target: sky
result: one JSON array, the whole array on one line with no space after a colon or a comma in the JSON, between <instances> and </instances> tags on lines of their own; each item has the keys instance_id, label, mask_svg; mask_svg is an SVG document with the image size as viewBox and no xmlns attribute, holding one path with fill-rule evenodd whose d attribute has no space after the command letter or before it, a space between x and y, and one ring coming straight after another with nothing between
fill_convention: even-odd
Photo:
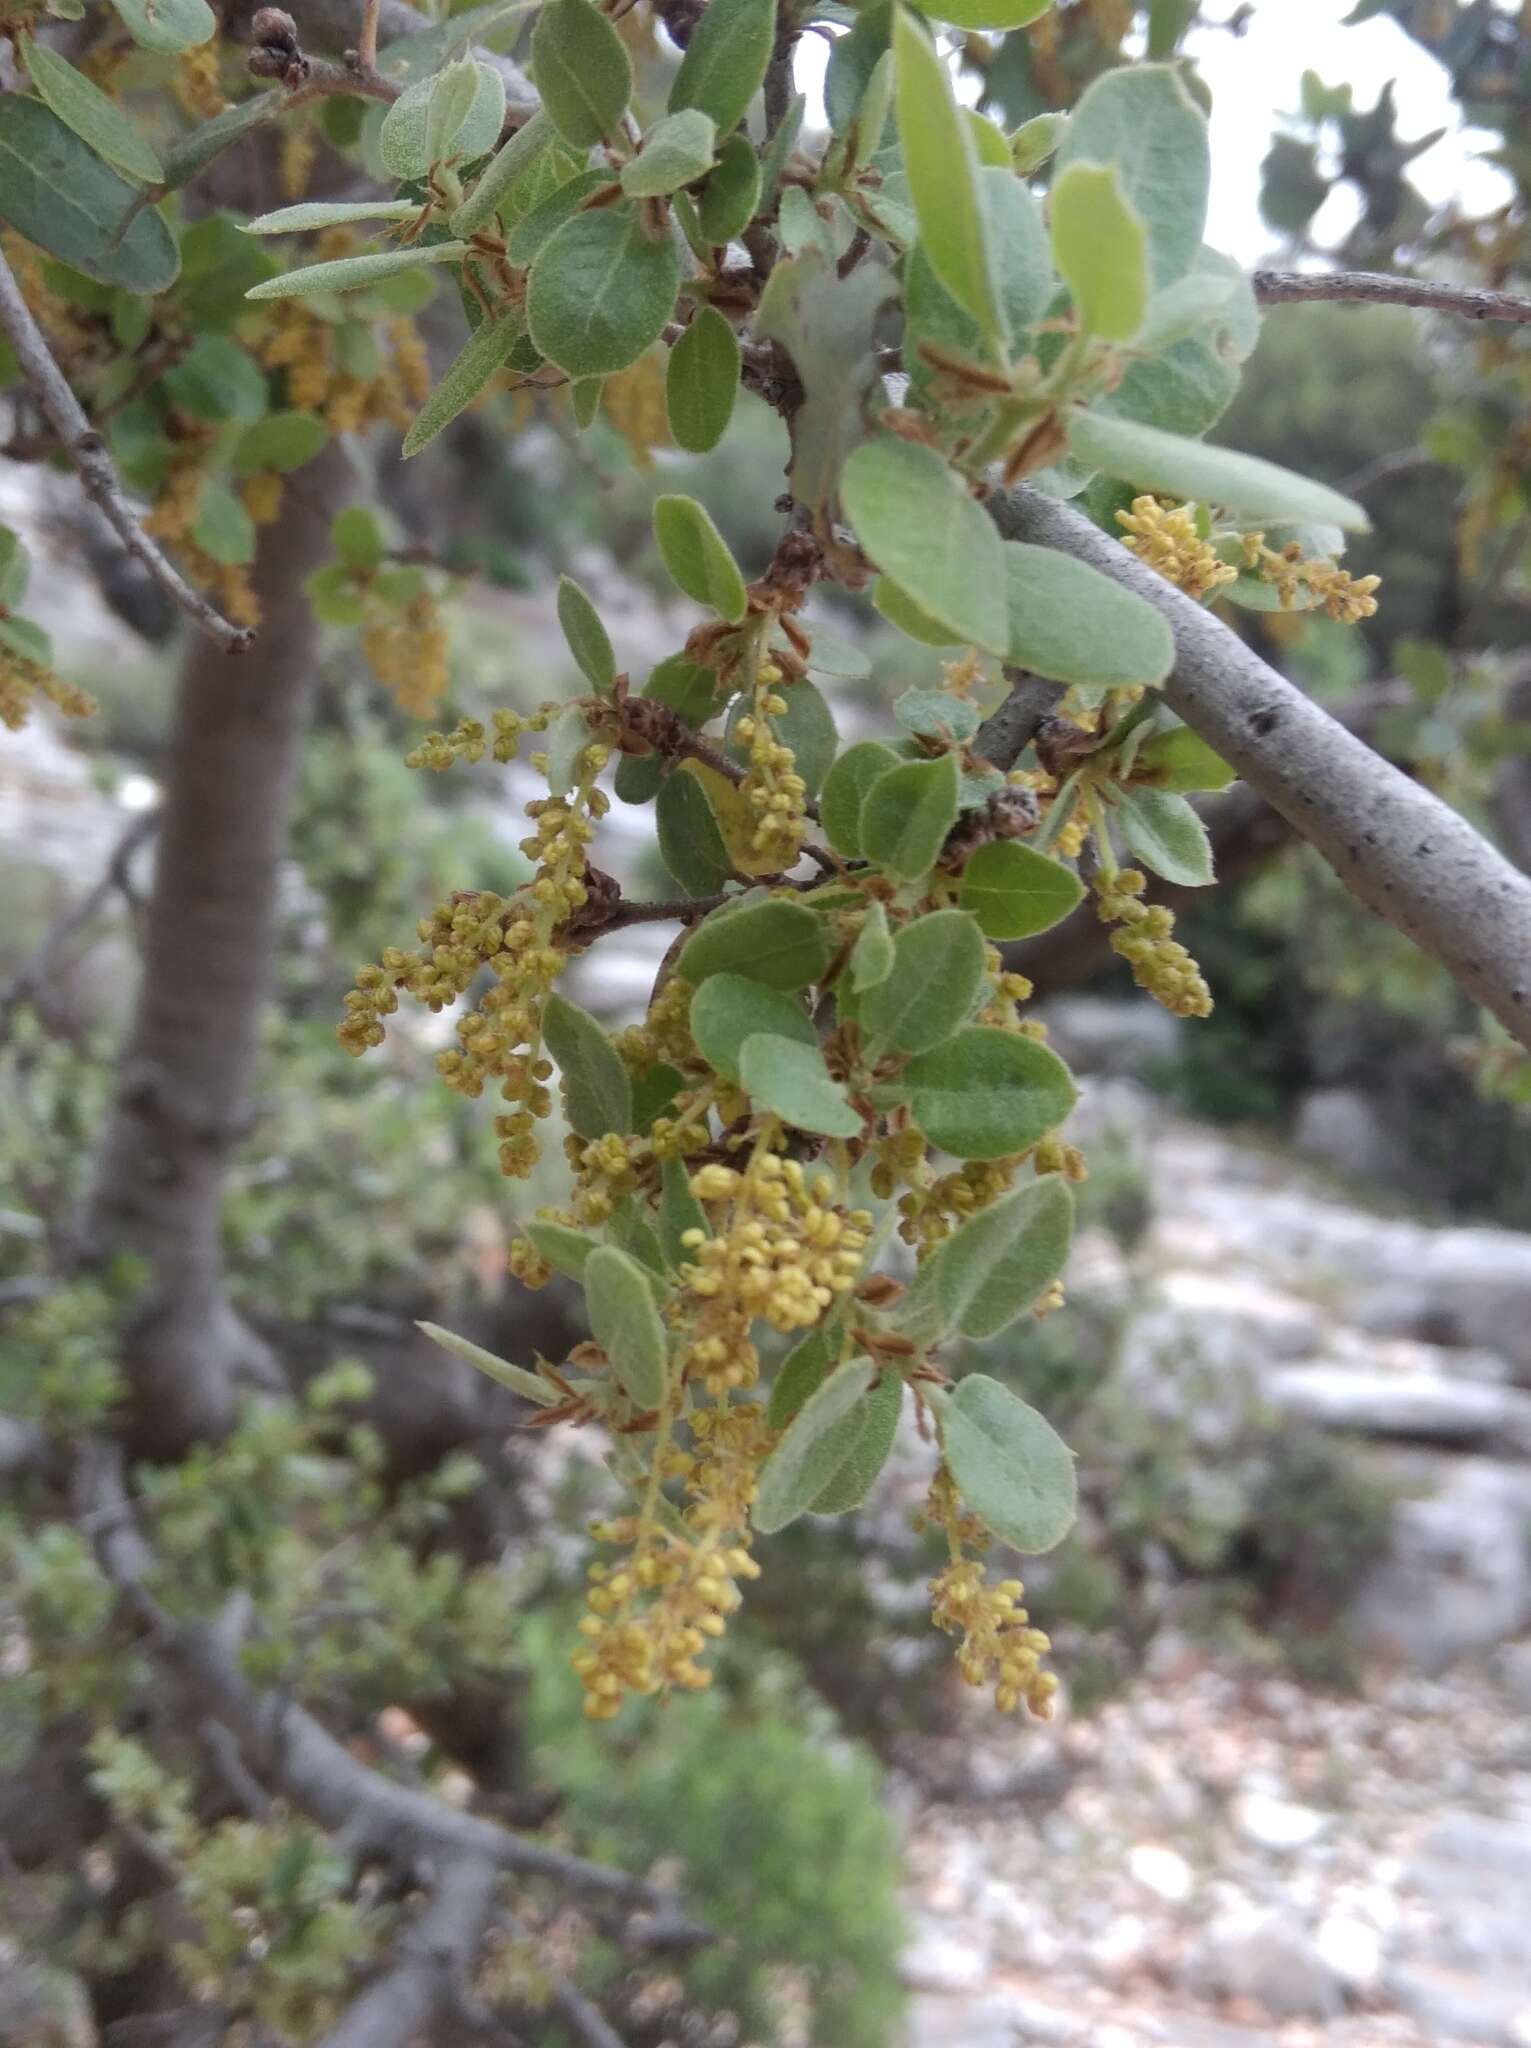
<instances>
[{"instance_id":1,"label":"sky","mask_svg":"<svg viewBox=\"0 0 1531 2048\"><path fill-rule=\"evenodd\" d=\"M1408 140L1444 125L1449 134L1410 167L1414 182L1432 203L1458 197L1474 210L1490 207L1505 195L1505 181L1493 167L1474 160L1495 141L1486 131L1458 130L1443 70L1389 18L1379 17L1355 27L1344 26L1345 0L1257 0L1250 26L1240 38L1215 30L1196 30L1188 42L1214 95L1211 134L1214 175L1207 241L1249 265L1270 251L1271 238L1258 217L1260 165L1280 116L1298 108L1300 74L1311 67L1327 85L1352 84L1358 106L1369 107L1390 78L1395 81L1400 133ZM799 86L810 93L811 112L822 119L821 86L827 48L820 38L809 36L799 45ZM1344 232L1354 209L1344 192L1330 201L1315 223L1318 240L1328 242ZM1231 13L1231 0L1213 1L1217 14Z\"/></svg>"}]
</instances>

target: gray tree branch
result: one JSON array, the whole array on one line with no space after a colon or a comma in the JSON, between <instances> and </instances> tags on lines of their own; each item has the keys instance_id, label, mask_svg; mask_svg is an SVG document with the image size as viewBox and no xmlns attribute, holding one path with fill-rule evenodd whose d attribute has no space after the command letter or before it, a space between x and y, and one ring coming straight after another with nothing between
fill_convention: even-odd
<instances>
[{"instance_id":1,"label":"gray tree branch","mask_svg":"<svg viewBox=\"0 0 1531 2048\"><path fill-rule=\"evenodd\" d=\"M0 252L0 324L14 351L21 374L61 447L75 466L85 491L129 550L173 601L205 635L229 654L249 648L255 637L251 629L232 625L185 579L140 525L118 480L103 439L90 422L53 357L4 256Z\"/></svg>"},{"instance_id":2,"label":"gray tree branch","mask_svg":"<svg viewBox=\"0 0 1531 2048\"><path fill-rule=\"evenodd\" d=\"M444 1865L429 1904L400 1941L395 1960L350 2005L337 2023L322 2037L318 2048L409 2048L429 2030L470 1977L493 1914L500 1869L485 1857L468 1856Z\"/></svg>"},{"instance_id":3,"label":"gray tree branch","mask_svg":"<svg viewBox=\"0 0 1531 2048\"><path fill-rule=\"evenodd\" d=\"M1262 304L1346 301L1409 306L1446 312L1468 320L1531 324L1531 300L1510 293L1434 282L1384 273L1360 272L1297 273L1257 270L1251 275L1255 295Z\"/></svg>"},{"instance_id":4,"label":"gray tree branch","mask_svg":"<svg viewBox=\"0 0 1531 2048\"><path fill-rule=\"evenodd\" d=\"M1164 698L1301 836L1316 847L1351 892L1435 958L1523 1044L1531 1050L1531 882L1442 800L1394 768L1252 652L1232 632L1072 508L1029 489L993 495L988 506L1003 535L1057 549L1089 564L1155 606L1173 628L1178 656Z\"/></svg>"}]
</instances>

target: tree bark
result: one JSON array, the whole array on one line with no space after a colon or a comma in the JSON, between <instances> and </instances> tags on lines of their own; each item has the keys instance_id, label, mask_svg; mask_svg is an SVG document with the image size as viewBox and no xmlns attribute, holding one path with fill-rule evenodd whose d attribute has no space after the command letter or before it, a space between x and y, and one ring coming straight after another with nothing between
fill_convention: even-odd
<instances>
[{"instance_id":1,"label":"tree bark","mask_svg":"<svg viewBox=\"0 0 1531 2048\"><path fill-rule=\"evenodd\" d=\"M94 1262L130 1250L149 1264L148 1290L123 1335L131 1446L143 1455L166 1456L230 1426L240 1372L270 1373L270 1356L231 1308L225 1294L220 1228L222 1191L230 1160L249 1127L261 1018L273 977L277 886L314 664L316 625L302 589L303 576L327 553L329 523L345 495L348 471L344 454L334 446L289 481L280 522L266 530L253 576L264 620L254 649L236 656L200 641L188 646L180 679L146 934L144 975L85 1219L84 1252Z\"/></svg>"}]
</instances>

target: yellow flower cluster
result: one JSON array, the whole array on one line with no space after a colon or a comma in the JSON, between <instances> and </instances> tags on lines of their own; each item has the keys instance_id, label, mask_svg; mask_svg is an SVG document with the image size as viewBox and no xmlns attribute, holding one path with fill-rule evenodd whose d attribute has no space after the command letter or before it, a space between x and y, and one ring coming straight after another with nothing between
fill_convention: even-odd
<instances>
[{"instance_id":1,"label":"yellow flower cluster","mask_svg":"<svg viewBox=\"0 0 1531 2048\"><path fill-rule=\"evenodd\" d=\"M1203 1017L1212 1013L1211 991L1189 951L1172 937L1176 918L1167 907L1142 902L1147 879L1140 870L1122 869L1109 877L1101 876L1096 880L1097 912L1103 922L1120 923L1124 928L1111 936L1111 947L1130 964L1135 982L1178 1017Z\"/></svg>"},{"instance_id":2,"label":"yellow flower cluster","mask_svg":"<svg viewBox=\"0 0 1531 2048\"><path fill-rule=\"evenodd\" d=\"M570 1221L577 1226L598 1226L610 1218L618 1201L638 1190L642 1173L652 1155L648 1139L628 1138L612 1132L588 1142L572 1134L565 1140L565 1152L575 1174Z\"/></svg>"},{"instance_id":3,"label":"yellow flower cluster","mask_svg":"<svg viewBox=\"0 0 1531 2048\"><path fill-rule=\"evenodd\" d=\"M254 627L260 624L261 613L247 564L218 562L191 537L207 478L204 462L216 437L216 429L176 412L169 422L177 440L164 483L144 523L146 532L172 545L188 578L211 593L216 604L234 624Z\"/></svg>"},{"instance_id":4,"label":"yellow flower cluster","mask_svg":"<svg viewBox=\"0 0 1531 2048\"><path fill-rule=\"evenodd\" d=\"M666 1477L683 1478L689 1500L680 1529L658 1526L652 1513L595 1525L597 1539L633 1547L633 1556L615 1569L601 1564L591 1566L587 1614L579 1625L584 1641L572 1661L585 1689L585 1714L592 1719L612 1719L628 1693L650 1695L674 1688L697 1691L710 1685L712 1675L697 1660L710 1642L722 1636L741 1599L738 1582L760 1576L748 1549L748 1523L760 1469L775 1439L759 1403L745 1403L692 1414L688 1421L695 1449L659 1454Z\"/></svg>"},{"instance_id":5,"label":"yellow flower cluster","mask_svg":"<svg viewBox=\"0 0 1531 2048\"><path fill-rule=\"evenodd\" d=\"M274 525L280 515L284 493L284 479L279 472L266 470L257 472L246 479L241 490L242 501L253 522L258 526Z\"/></svg>"},{"instance_id":6,"label":"yellow flower cluster","mask_svg":"<svg viewBox=\"0 0 1531 2048\"><path fill-rule=\"evenodd\" d=\"M370 667L408 717L428 718L435 712L449 685L449 638L438 602L429 589L419 590L402 609L380 599L369 601L368 616L361 633L361 648Z\"/></svg>"},{"instance_id":7,"label":"yellow flower cluster","mask_svg":"<svg viewBox=\"0 0 1531 2048\"><path fill-rule=\"evenodd\" d=\"M1047 1634L1029 1625L1027 1610L1019 1604L1025 1590L1019 1579L986 1584L981 1563L959 1557L942 1570L931 1583L933 1622L945 1632L962 1636L955 1658L964 1680L973 1687L983 1687L993 1679L995 1703L1000 1712L1012 1712L1023 1700L1033 1714L1045 1719L1051 1716L1058 1682L1054 1674L1041 1668L1041 1659L1051 1646Z\"/></svg>"},{"instance_id":8,"label":"yellow flower cluster","mask_svg":"<svg viewBox=\"0 0 1531 2048\"><path fill-rule=\"evenodd\" d=\"M0 725L17 731L25 724L37 696L47 699L67 718L91 717L98 708L95 701L85 692L44 665L0 643Z\"/></svg>"},{"instance_id":9,"label":"yellow flower cluster","mask_svg":"<svg viewBox=\"0 0 1531 2048\"><path fill-rule=\"evenodd\" d=\"M640 472L654 468L652 450L672 445L666 397L666 351L655 348L626 369L606 378L601 400L603 411L626 441Z\"/></svg>"},{"instance_id":10,"label":"yellow flower cluster","mask_svg":"<svg viewBox=\"0 0 1531 2048\"><path fill-rule=\"evenodd\" d=\"M772 662L761 663L753 689L753 711L738 720L737 738L749 748L748 765L741 791L755 817L749 850L783 872L796 864L807 832L806 783L796 771L794 752L778 738L772 720L786 715L788 703L775 687L782 682L782 670Z\"/></svg>"},{"instance_id":11,"label":"yellow flower cluster","mask_svg":"<svg viewBox=\"0 0 1531 2048\"><path fill-rule=\"evenodd\" d=\"M661 1062L683 1066L698 1057L689 1022L693 986L677 975L671 975L654 995L642 1024L627 1028L616 1037L617 1049L631 1073L642 1075Z\"/></svg>"},{"instance_id":12,"label":"yellow flower cluster","mask_svg":"<svg viewBox=\"0 0 1531 2048\"><path fill-rule=\"evenodd\" d=\"M461 760L475 765L489 753L502 765L515 757L520 739L526 732L545 732L558 706L545 704L530 716L499 709L493 715L494 738L491 744L483 722L468 717L460 721L451 733L431 732L405 757L407 767L443 772Z\"/></svg>"},{"instance_id":13,"label":"yellow flower cluster","mask_svg":"<svg viewBox=\"0 0 1531 2048\"><path fill-rule=\"evenodd\" d=\"M215 38L179 54L171 82L174 94L184 111L197 120L209 120L222 113L226 105L221 85L219 44Z\"/></svg>"},{"instance_id":14,"label":"yellow flower cluster","mask_svg":"<svg viewBox=\"0 0 1531 2048\"><path fill-rule=\"evenodd\" d=\"M333 433L355 432L382 420L404 431L429 393L431 379L427 355L416 327L406 316L389 320L378 339L378 367L370 376L346 367L341 360L336 327L320 317L304 297L272 301L255 351L263 367L284 370L286 403L299 410L321 412ZM316 239L315 261L328 261L354 252L358 239L350 229L328 229Z\"/></svg>"},{"instance_id":15,"label":"yellow flower cluster","mask_svg":"<svg viewBox=\"0 0 1531 2048\"><path fill-rule=\"evenodd\" d=\"M1210 541L1198 534L1194 505L1166 506L1151 494L1134 498L1130 511L1117 511L1116 518L1127 534L1125 545L1164 578L1194 598L1203 599L1215 589L1237 579L1237 568L1223 562Z\"/></svg>"},{"instance_id":16,"label":"yellow flower cluster","mask_svg":"<svg viewBox=\"0 0 1531 2048\"><path fill-rule=\"evenodd\" d=\"M691 1177L690 1190L699 1202L725 1210L706 1234L698 1228L682 1239L692 1259L681 1271L688 1293L697 1304L684 1357L686 1374L698 1378L715 1396L756 1382L759 1358L749 1333L757 1317L782 1333L813 1326L858 1279L872 1219L866 1210L849 1211L836 1202L833 1179L825 1173L810 1178L801 1163L759 1146L743 1172L716 1163L703 1166Z\"/></svg>"},{"instance_id":17,"label":"yellow flower cluster","mask_svg":"<svg viewBox=\"0 0 1531 2048\"><path fill-rule=\"evenodd\" d=\"M1316 601L1331 619L1342 624L1356 624L1378 612L1375 594L1381 583L1377 574L1356 578L1331 560L1322 557L1304 558L1300 546L1294 541L1278 552L1266 546L1263 532L1244 535L1243 546L1246 564L1276 588L1283 609L1296 609L1306 598Z\"/></svg>"},{"instance_id":18,"label":"yellow flower cluster","mask_svg":"<svg viewBox=\"0 0 1531 2048\"><path fill-rule=\"evenodd\" d=\"M1018 1157L989 1162L971 1161L929 1182L929 1186L914 1186L901 1198L899 1235L908 1244L928 1247L942 1240L967 1219L1000 1198L1013 1184L1020 1162ZM920 1142L923 1162L924 1141Z\"/></svg>"}]
</instances>

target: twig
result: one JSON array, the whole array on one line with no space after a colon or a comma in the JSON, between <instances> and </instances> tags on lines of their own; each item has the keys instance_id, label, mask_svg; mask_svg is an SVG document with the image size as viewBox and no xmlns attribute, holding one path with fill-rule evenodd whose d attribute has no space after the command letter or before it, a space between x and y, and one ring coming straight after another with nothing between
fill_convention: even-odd
<instances>
[{"instance_id":1,"label":"twig","mask_svg":"<svg viewBox=\"0 0 1531 2048\"><path fill-rule=\"evenodd\" d=\"M381 0L364 0L362 23L357 45L358 69L370 73L376 70L378 46L378 29Z\"/></svg>"},{"instance_id":2,"label":"twig","mask_svg":"<svg viewBox=\"0 0 1531 2048\"><path fill-rule=\"evenodd\" d=\"M1383 483L1427 469L1446 467L1439 459L1418 448L1391 451L1372 459L1338 482L1336 487L1343 496L1362 497Z\"/></svg>"},{"instance_id":3,"label":"twig","mask_svg":"<svg viewBox=\"0 0 1531 2048\"><path fill-rule=\"evenodd\" d=\"M318 2048L408 2048L422 2037L470 1975L492 1916L499 1871L487 1858L470 1857L447 1863L438 1878L431 1901L399 1943L395 1960L354 2000L336 2024L322 2037Z\"/></svg>"},{"instance_id":4,"label":"twig","mask_svg":"<svg viewBox=\"0 0 1531 2048\"><path fill-rule=\"evenodd\" d=\"M1006 667L1005 674L1011 686L1009 695L983 723L973 739L973 751L997 768L1010 769L1065 694L1063 686L1035 676L1025 669Z\"/></svg>"},{"instance_id":5,"label":"twig","mask_svg":"<svg viewBox=\"0 0 1531 2048\"><path fill-rule=\"evenodd\" d=\"M1521 324L1531 323L1531 300L1510 293L1427 281L1384 273L1360 272L1298 273L1258 270L1251 276L1255 295L1262 304L1349 301L1410 306L1446 312L1473 321L1493 320Z\"/></svg>"},{"instance_id":6,"label":"twig","mask_svg":"<svg viewBox=\"0 0 1531 2048\"><path fill-rule=\"evenodd\" d=\"M36 947L0 990L0 1037L4 1034L15 1011L48 983L58 949L89 922L115 891L134 901L127 866L136 850L158 827L158 814L151 809L135 816L116 842L101 877L89 891L50 927Z\"/></svg>"},{"instance_id":7,"label":"twig","mask_svg":"<svg viewBox=\"0 0 1531 2048\"><path fill-rule=\"evenodd\" d=\"M183 577L138 523L116 477L105 443L89 421L53 357L4 256L0 252L0 325L10 342L26 384L79 473L83 487L127 547L160 586L206 635L231 653L246 650L256 637L250 628L233 626Z\"/></svg>"},{"instance_id":8,"label":"twig","mask_svg":"<svg viewBox=\"0 0 1531 2048\"><path fill-rule=\"evenodd\" d=\"M79 1449L75 1487L79 1517L90 1530L102 1568L150 1639L150 1647L185 1685L203 1712L230 1730L250 1761L291 1803L337 1834L353 1853L394 1863L467 1860L523 1876L544 1877L582 1894L652 1910L672 1929L675 1898L658 1885L519 1836L489 1819L449 1807L426 1791L399 1784L361 1762L298 1703L250 1684L231 1653L205 1626L180 1622L161 1606L147 1586L157 1563L137 1523L124 1483L122 1453L115 1445L87 1439ZM710 1939L706 1929L693 1927L696 1940Z\"/></svg>"},{"instance_id":9,"label":"twig","mask_svg":"<svg viewBox=\"0 0 1531 2048\"><path fill-rule=\"evenodd\" d=\"M566 1978L556 1972L550 1972L549 2001L553 2008L566 2022L587 2048L625 2048L625 2045L601 2012ZM519 1940L534 1941L530 1931L512 1915L505 1915L506 1923Z\"/></svg>"},{"instance_id":10,"label":"twig","mask_svg":"<svg viewBox=\"0 0 1531 2048\"><path fill-rule=\"evenodd\" d=\"M1169 621L1176 643L1176 665L1164 689L1165 701L1319 852L1354 894L1438 961L1531 1051L1531 883L1445 802L1395 768L1259 658L1222 624L1077 512L1030 489L992 495L987 506L1004 535L1049 546L1085 562L1147 600Z\"/></svg>"}]
</instances>

